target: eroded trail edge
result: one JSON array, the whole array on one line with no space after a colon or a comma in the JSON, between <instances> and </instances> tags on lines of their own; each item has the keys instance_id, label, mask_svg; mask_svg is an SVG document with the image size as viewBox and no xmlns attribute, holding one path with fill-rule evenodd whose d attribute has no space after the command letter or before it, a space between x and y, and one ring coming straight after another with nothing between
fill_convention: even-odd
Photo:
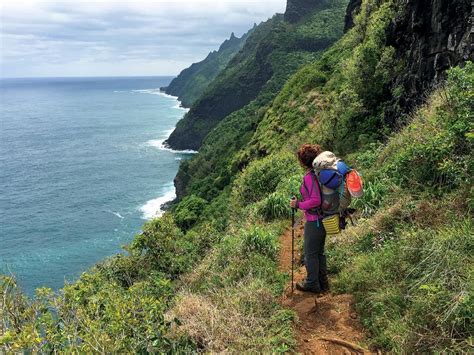
<instances>
[{"instance_id":1,"label":"eroded trail edge","mask_svg":"<svg viewBox=\"0 0 474 355\"><path fill-rule=\"evenodd\" d=\"M351 295L345 294L336 295L331 293L318 297L311 293L301 292L295 289L292 295L290 281L281 300L282 305L295 311L299 317L295 327L295 331L297 343L297 352L307 354L369 354L374 353L365 348L366 337L357 315L353 308L353 299ZM280 237L280 245L279 268L285 272L291 272L291 228ZM305 275L305 269L295 265L295 282L302 281ZM300 239L303 233L303 228L301 224L295 229L295 242ZM299 260L300 255L299 250L295 246L295 260Z\"/></svg>"}]
</instances>

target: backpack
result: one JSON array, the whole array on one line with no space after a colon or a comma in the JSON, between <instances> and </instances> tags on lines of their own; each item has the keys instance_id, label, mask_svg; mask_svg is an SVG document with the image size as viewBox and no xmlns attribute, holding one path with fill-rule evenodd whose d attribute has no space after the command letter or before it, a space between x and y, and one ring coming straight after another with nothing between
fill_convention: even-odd
<instances>
[{"instance_id":1,"label":"backpack","mask_svg":"<svg viewBox=\"0 0 474 355\"><path fill-rule=\"evenodd\" d=\"M352 221L351 214L356 211L349 207L352 197L360 198L363 194L363 190L362 179L356 170L352 169L341 160L336 157L335 154L329 151L324 151L315 158L313 162L313 171L320 188L322 204L321 202L320 212L323 217L323 224L328 234L336 234L347 226L346 217Z\"/></svg>"}]
</instances>

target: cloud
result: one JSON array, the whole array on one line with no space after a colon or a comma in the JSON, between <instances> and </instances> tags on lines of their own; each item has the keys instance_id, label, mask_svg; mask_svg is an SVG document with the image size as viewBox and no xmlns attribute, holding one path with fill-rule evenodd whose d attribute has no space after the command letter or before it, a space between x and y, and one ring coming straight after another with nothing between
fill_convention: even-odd
<instances>
[{"instance_id":1,"label":"cloud","mask_svg":"<svg viewBox=\"0 0 474 355\"><path fill-rule=\"evenodd\" d=\"M175 74L193 62L203 59L208 52L215 49L233 32L240 36L254 24L270 18L274 13L284 11L286 0L268 0L264 1L228 0L215 1L207 0L133 1L123 2L104 1L6 2L1 5L0 49L1 53L0 63L2 76L140 75L162 75Z\"/></svg>"}]
</instances>

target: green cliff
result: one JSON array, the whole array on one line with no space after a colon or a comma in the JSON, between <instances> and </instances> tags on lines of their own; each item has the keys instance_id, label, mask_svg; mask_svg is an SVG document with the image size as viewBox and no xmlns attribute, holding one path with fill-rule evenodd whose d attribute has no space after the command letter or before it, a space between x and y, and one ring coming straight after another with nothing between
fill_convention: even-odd
<instances>
[{"instance_id":1,"label":"green cliff","mask_svg":"<svg viewBox=\"0 0 474 355\"><path fill-rule=\"evenodd\" d=\"M177 125L175 130L170 136L166 143L173 149L198 149L209 132L223 119L231 113L242 108L254 100L262 100L259 106L270 101L288 78L293 73L301 66L315 59L319 52L326 48L342 35L343 21L347 0L337 0L317 7L312 11L307 12L297 23L287 22L282 15L276 15L269 20L257 26L248 38L242 50L230 61L228 65L208 87L206 91L192 106L187 114Z\"/></svg>"},{"instance_id":2,"label":"green cliff","mask_svg":"<svg viewBox=\"0 0 474 355\"><path fill-rule=\"evenodd\" d=\"M252 29L239 38L232 33L229 39L225 40L220 46L218 50L210 52L204 60L193 64L188 68L185 69L175 78L171 82L168 86L161 89L170 95L177 96L184 107L190 107L204 92L208 86L222 70L226 67L228 63L244 45L247 38L252 31Z\"/></svg>"}]
</instances>

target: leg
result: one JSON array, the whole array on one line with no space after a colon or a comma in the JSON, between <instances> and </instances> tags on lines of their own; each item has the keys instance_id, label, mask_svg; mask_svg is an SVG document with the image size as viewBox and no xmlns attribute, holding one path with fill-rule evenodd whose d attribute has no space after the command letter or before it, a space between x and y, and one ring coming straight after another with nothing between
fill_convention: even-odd
<instances>
[{"instance_id":1,"label":"leg","mask_svg":"<svg viewBox=\"0 0 474 355\"><path fill-rule=\"evenodd\" d=\"M317 223L314 221L310 222L306 222L304 229L304 244L305 266L307 272L307 276L305 286L312 289L316 291L320 291L319 278L319 246L320 242L317 236Z\"/></svg>"},{"instance_id":2,"label":"leg","mask_svg":"<svg viewBox=\"0 0 474 355\"><path fill-rule=\"evenodd\" d=\"M326 291L329 289L329 285L327 269L327 264L325 252L325 245L326 233L321 222L320 227L322 227L318 229L318 234L320 237L318 238L319 242L318 254L319 266L319 283L322 291Z\"/></svg>"}]
</instances>

